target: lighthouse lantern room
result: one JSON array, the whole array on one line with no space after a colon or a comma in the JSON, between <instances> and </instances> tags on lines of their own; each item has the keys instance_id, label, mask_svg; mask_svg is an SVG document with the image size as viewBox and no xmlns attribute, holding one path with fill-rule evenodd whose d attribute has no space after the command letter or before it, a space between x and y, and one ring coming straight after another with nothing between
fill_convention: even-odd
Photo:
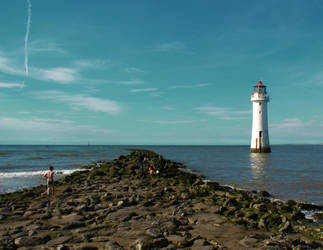
<instances>
[{"instance_id":1,"label":"lighthouse lantern room","mask_svg":"<svg viewBox=\"0 0 323 250\"><path fill-rule=\"evenodd\" d=\"M252 136L251 141L250 152L257 153L267 153L271 152L269 141L268 125L267 110L267 104L269 101L269 95L267 94L266 87L260 80L254 87L254 91L251 95L251 101L253 104L253 111L252 132Z\"/></svg>"}]
</instances>

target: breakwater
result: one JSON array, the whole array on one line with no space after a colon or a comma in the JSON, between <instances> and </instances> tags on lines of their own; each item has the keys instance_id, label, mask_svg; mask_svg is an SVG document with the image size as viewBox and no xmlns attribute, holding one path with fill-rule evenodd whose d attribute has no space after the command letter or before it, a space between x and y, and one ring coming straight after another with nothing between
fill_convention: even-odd
<instances>
[{"instance_id":1,"label":"breakwater","mask_svg":"<svg viewBox=\"0 0 323 250\"><path fill-rule=\"evenodd\" d=\"M271 202L269 192L239 190L221 185L214 181L204 181L202 177L186 172L183 164L168 160L162 160L152 151L135 150L112 161L89 165L90 170L72 173L56 182L56 192L48 207L44 186L30 188L0 196L0 247L7 249L15 249L22 247L33 249L43 247L59 247L63 249L85 248L98 249L174 249L178 248L197 249L220 249L285 248L300 247L313 249L322 247L323 233L323 225L306 219L300 208L304 209L311 204L303 204L290 200L285 203L278 201ZM138 159L140 153L145 153L147 159L143 175L140 174ZM150 166L154 168L151 175L146 172Z\"/></svg>"}]
</instances>

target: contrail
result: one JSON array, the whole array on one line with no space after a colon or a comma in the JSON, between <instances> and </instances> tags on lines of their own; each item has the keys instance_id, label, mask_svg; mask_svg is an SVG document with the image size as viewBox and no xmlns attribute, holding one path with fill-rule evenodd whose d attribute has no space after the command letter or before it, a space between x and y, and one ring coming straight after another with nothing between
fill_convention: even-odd
<instances>
[{"instance_id":1,"label":"contrail","mask_svg":"<svg viewBox=\"0 0 323 250\"><path fill-rule=\"evenodd\" d=\"M31 21L31 1L29 0L27 0L28 8L28 14L26 27L25 42L24 46L25 56L25 74L27 78L29 74L28 63L28 42L30 29Z\"/></svg>"}]
</instances>

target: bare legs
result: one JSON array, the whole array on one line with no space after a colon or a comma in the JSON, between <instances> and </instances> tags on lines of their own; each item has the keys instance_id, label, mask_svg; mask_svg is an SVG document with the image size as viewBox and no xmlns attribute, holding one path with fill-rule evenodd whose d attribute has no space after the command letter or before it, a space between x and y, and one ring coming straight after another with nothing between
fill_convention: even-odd
<instances>
[{"instance_id":1,"label":"bare legs","mask_svg":"<svg viewBox=\"0 0 323 250\"><path fill-rule=\"evenodd\" d=\"M48 207L50 204L50 200L51 198L54 194L54 183L47 183L47 191L46 191L48 198Z\"/></svg>"}]
</instances>

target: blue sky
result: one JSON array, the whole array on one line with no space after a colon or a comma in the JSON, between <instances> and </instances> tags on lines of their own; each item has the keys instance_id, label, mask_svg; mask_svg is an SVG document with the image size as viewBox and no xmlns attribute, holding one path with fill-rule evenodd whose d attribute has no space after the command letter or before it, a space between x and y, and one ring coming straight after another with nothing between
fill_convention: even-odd
<instances>
[{"instance_id":1,"label":"blue sky","mask_svg":"<svg viewBox=\"0 0 323 250\"><path fill-rule=\"evenodd\" d=\"M305 1L296 0L276 1L247 0L243 1L167 1L123 1L29 0L12 0L0 2L0 144L85 144L89 141L93 144L220 144L246 145L250 144L252 106L250 99L252 88L260 78L267 86L272 99L269 105L269 133L271 144L300 143L323 143L323 114L322 110L323 76L323 31L323 2L319 0Z\"/></svg>"}]
</instances>

